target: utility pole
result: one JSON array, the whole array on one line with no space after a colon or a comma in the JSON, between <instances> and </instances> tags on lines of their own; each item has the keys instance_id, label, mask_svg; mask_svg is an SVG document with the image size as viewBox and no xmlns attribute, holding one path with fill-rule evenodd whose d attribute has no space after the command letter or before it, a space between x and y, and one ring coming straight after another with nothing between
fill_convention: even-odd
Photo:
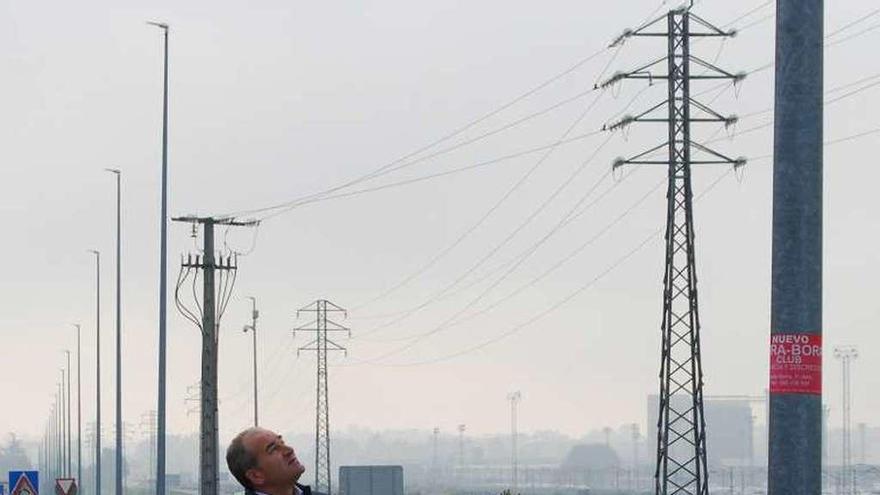
<instances>
[{"instance_id":1,"label":"utility pole","mask_svg":"<svg viewBox=\"0 0 880 495\"><path fill-rule=\"evenodd\" d=\"M165 469L166 404L167 344L167 232L168 218L167 209L168 145L168 40L169 28L168 24L156 22L147 22L163 31L164 42L163 109L160 217L160 263L159 274L158 371L157 417L157 434L156 495L165 495L166 488Z\"/></svg>"},{"instance_id":2,"label":"utility pole","mask_svg":"<svg viewBox=\"0 0 880 495\"><path fill-rule=\"evenodd\" d=\"M855 476L852 464L852 433L851 410L852 405L851 390L851 362L859 356L856 348L852 346L834 347L834 357L841 361L842 373L842 442L841 483L843 495L855 495L856 491L855 482Z\"/></svg>"},{"instance_id":3,"label":"utility pole","mask_svg":"<svg viewBox=\"0 0 880 495\"><path fill-rule=\"evenodd\" d=\"M201 495L217 495L219 480L218 412L217 395L219 322L231 296L237 271L237 256L215 257L214 230L215 225L240 226L256 225L256 222L242 222L229 218L197 217L179 217L172 220L192 224L193 228L200 224L203 229L203 255L188 255L181 263L181 270L175 293L176 304L182 314L200 329L202 337L201 370L200 445L199 491ZM195 300L190 308L185 305L180 295L180 288L191 278L193 295L197 293L199 271L202 275L202 301Z\"/></svg>"},{"instance_id":4,"label":"utility pole","mask_svg":"<svg viewBox=\"0 0 880 495\"><path fill-rule=\"evenodd\" d=\"M254 396L254 427L258 426L258 397L257 364L257 321L259 314L256 308L255 297L249 296L247 297L252 301L251 324L244 326L243 330L246 334L249 329L252 333L253 339L253 374Z\"/></svg>"},{"instance_id":5,"label":"utility pole","mask_svg":"<svg viewBox=\"0 0 880 495\"><path fill-rule=\"evenodd\" d=\"M770 393L768 495L816 495L821 492L822 350L822 300L823 80L823 32L824 0L777 0L776 5L775 93L774 130L770 345ZM800 352L805 349L816 351L807 356ZM800 363L794 361L794 352L799 352Z\"/></svg>"},{"instance_id":6,"label":"utility pole","mask_svg":"<svg viewBox=\"0 0 880 495\"><path fill-rule=\"evenodd\" d=\"M297 311L297 319L302 312L315 313L315 321L305 326L294 329L293 334L297 332L315 332L315 338L297 350L297 356L302 351L314 351L317 355L316 410L315 471L315 482L313 490L331 495L331 473L329 408L328 372L327 359L329 351L341 351L347 354L346 349L328 338L328 332L346 332L350 338L350 329L333 322L327 318L327 314L335 312L341 313L346 317L347 311L327 300L320 299Z\"/></svg>"},{"instance_id":7,"label":"utility pole","mask_svg":"<svg viewBox=\"0 0 880 495\"><path fill-rule=\"evenodd\" d=\"M115 175L116 181L116 406L115 410L116 418L115 488L115 495L123 495L123 448L122 419L122 370L121 347L121 170L108 168L104 170Z\"/></svg>"},{"instance_id":8,"label":"utility pole","mask_svg":"<svg viewBox=\"0 0 880 495\"><path fill-rule=\"evenodd\" d=\"M81 348L80 335L81 331L80 324L74 324L77 332L77 483L78 489L81 493L85 493L82 478L82 441L81 412Z\"/></svg>"},{"instance_id":9,"label":"utility pole","mask_svg":"<svg viewBox=\"0 0 880 495\"><path fill-rule=\"evenodd\" d=\"M511 454L512 476L512 495L518 495L518 451L517 442L518 438L517 423L517 419L518 405L521 400L521 394L519 390L508 394L507 398L510 403L511 411Z\"/></svg>"},{"instance_id":10,"label":"utility pole","mask_svg":"<svg viewBox=\"0 0 880 495\"><path fill-rule=\"evenodd\" d=\"M690 12L689 6L670 11L665 15L619 37L611 46L616 46L633 37L664 37L667 42L667 56L635 69L618 74L600 85L605 88L624 79L666 80L667 98L645 111L610 125L609 130L620 129L634 123L665 123L668 127L668 139L661 144L628 159L619 159L614 164L614 169L626 165L666 165L668 177L666 215L661 363L655 482L655 493L697 494L706 495L709 489L706 453L706 429L703 404L703 378L696 273L691 166L697 164L744 165L745 159L733 159L692 140L691 123L720 123L728 126L736 122L736 117L721 115L691 96L691 82L703 80L730 80L735 84L745 76L730 73L691 54L691 37L732 37L734 32L720 29ZM668 155L667 159L657 159L652 156L665 150ZM652 73L665 64L666 73ZM699 67L700 74L692 73L691 66Z\"/></svg>"},{"instance_id":11,"label":"utility pole","mask_svg":"<svg viewBox=\"0 0 880 495\"><path fill-rule=\"evenodd\" d=\"M100 495L102 489L101 482L101 384L100 361L100 252L96 250L90 250L96 256L96 418L95 459L95 495Z\"/></svg>"}]
</instances>

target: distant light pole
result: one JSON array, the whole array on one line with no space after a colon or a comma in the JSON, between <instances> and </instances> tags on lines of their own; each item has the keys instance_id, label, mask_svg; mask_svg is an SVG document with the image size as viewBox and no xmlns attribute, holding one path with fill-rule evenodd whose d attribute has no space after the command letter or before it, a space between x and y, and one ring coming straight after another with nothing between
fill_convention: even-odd
<instances>
[{"instance_id":1,"label":"distant light pole","mask_svg":"<svg viewBox=\"0 0 880 495\"><path fill-rule=\"evenodd\" d=\"M169 27L166 23L152 22L147 23L163 30L164 38L164 71L163 104L162 151L161 183L160 248L159 307L158 384L157 411L157 449L156 480L156 495L165 495L165 442L166 420L166 348L167 334L166 329L167 277L167 225L168 221L167 206L167 146L168 124L168 37Z\"/></svg>"},{"instance_id":2,"label":"distant light pole","mask_svg":"<svg viewBox=\"0 0 880 495\"><path fill-rule=\"evenodd\" d=\"M100 252L96 250L89 250L96 256L96 413L95 468L95 495L100 495L101 491L101 401L100 397L101 387L100 360Z\"/></svg>"},{"instance_id":3,"label":"distant light pole","mask_svg":"<svg viewBox=\"0 0 880 495\"><path fill-rule=\"evenodd\" d=\"M853 346L834 347L834 357L842 362L842 427L843 431L842 450L842 494L851 495L856 493L855 480L855 473L852 467L852 456L851 391L851 361L858 357L858 350Z\"/></svg>"},{"instance_id":4,"label":"distant light pole","mask_svg":"<svg viewBox=\"0 0 880 495\"><path fill-rule=\"evenodd\" d=\"M81 331L80 324L74 324L77 331L77 408L77 427L78 431L77 436L77 481L78 489L81 493L85 493L83 488L82 479L82 441L81 437L82 433L81 424L81 350L80 337Z\"/></svg>"},{"instance_id":5,"label":"distant light pole","mask_svg":"<svg viewBox=\"0 0 880 495\"><path fill-rule=\"evenodd\" d=\"M252 302L252 321L251 325L245 325L243 330L246 334L250 329L253 336L253 374L254 396L254 427L258 426L258 393L257 360L257 327L256 325L259 314L257 308L256 310L255 298L251 296L247 296Z\"/></svg>"},{"instance_id":6,"label":"distant light pole","mask_svg":"<svg viewBox=\"0 0 880 495\"><path fill-rule=\"evenodd\" d=\"M54 441L53 464L53 473L56 477L60 472L61 459L60 454L61 451L60 446L60 424L59 420L60 392L60 384L57 384L59 388L56 392L55 401L52 411L54 427L53 436Z\"/></svg>"},{"instance_id":7,"label":"distant light pole","mask_svg":"<svg viewBox=\"0 0 880 495\"><path fill-rule=\"evenodd\" d=\"M122 388L121 331L121 173L119 169L108 168L104 170L115 175L116 181L116 410L116 446L115 479L116 495L123 495L123 475L122 471L123 463L123 451L122 410L121 406Z\"/></svg>"},{"instance_id":8,"label":"distant light pole","mask_svg":"<svg viewBox=\"0 0 880 495\"><path fill-rule=\"evenodd\" d=\"M512 486L511 495L518 495L518 456L517 439L518 435L517 414L517 408L521 399L521 395L520 391L516 391L509 394L507 397L511 404L511 431L512 453Z\"/></svg>"},{"instance_id":9,"label":"distant light pole","mask_svg":"<svg viewBox=\"0 0 880 495\"><path fill-rule=\"evenodd\" d=\"M70 350L64 350L67 359L66 368L66 385L67 389L66 400L66 429L67 437L66 435L67 451L67 466L66 464L67 471L66 475L70 477L72 473L71 438L71 391L70 384L71 380L70 365Z\"/></svg>"},{"instance_id":10,"label":"distant light pole","mask_svg":"<svg viewBox=\"0 0 880 495\"><path fill-rule=\"evenodd\" d=\"M65 409L65 368L60 368L59 370L61 374L61 381L58 385L59 389L60 403L60 414L59 414L61 446L61 470L62 476L66 475L65 470L67 465L66 452Z\"/></svg>"}]
</instances>

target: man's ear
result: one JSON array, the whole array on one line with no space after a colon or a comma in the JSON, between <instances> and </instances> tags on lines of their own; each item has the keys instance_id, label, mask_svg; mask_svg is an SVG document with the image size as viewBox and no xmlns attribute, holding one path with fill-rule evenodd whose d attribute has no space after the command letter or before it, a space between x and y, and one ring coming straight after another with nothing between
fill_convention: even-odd
<instances>
[{"instance_id":1,"label":"man's ear","mask_svg":"<svg viewBox=\"0 0 880 495\"><path fill-rule=\"evenodd\" d=\"M260 487L264 484L265 480L264 474L261 469L256 468L252 468L245 471L245 476L250 482L252 486L256 487Z\"/></svg>"}]
</instances>

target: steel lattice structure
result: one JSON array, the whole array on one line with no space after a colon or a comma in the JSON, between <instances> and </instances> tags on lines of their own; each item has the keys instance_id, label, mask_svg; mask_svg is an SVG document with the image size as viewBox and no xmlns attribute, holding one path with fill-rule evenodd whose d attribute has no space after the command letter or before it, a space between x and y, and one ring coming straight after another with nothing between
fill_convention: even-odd
<instances>
[{"instance_id":1,"label":"steel lattice structure","mask_svg":"<svg viewBox=\"0 0 880 495\"><path fill-rule=\"evenodd\" d=\"M691 124L695 122L714 122L732 125L737 117L724 117L691 97L690 81L728 79L736 83L745 76L731 74L690 54L691 37L730 37L735 33L717 28L683 8L671 11L664 16L626 33L615 41L615 46L630 37L666 37L668 44L667 56L631 71L617 74L603 84L603 88L625 79L667 80L668 98L636 116L628 116L608 127L611 131L636 122L660 122L668 125L667 141L629 159L618 159L613 166L653 164L667 165L668 175L665 245L661 362L655 481L655 494L708 494L706 447L706 425L703 408L703 377L700 347L700 331L695 264L693 206L691 164L729 164L739 168L746 162L742 159L732 159L691 140ZM665 63L667 74L655 74L650 72ZM692 64L704 69L700 75L691 74ZM664 20L667 28L665 32L654 31ZM655 158L665 150L666 159ZM656 115L665 107L667 115ZM698 28L698 32L691 31L692 24Z\"/></svg>"},{"instance_id":2,"label":"steel lattice structure","mask_svg":"<svg viewBox=\"0 0 880 495\"><path fill-rule=\"evenodd\" d=\"M330 340L327 336L328 332L347 332L350 337L350 329L334 323L327 318L327 312L340 312L346 315L346 310L326 300L319 300L297 311L297 317L303 312L312 312L317 313L312 327L308 325L294 329L294 334L299 331L315 332L315 338L303 346L297 349L297 356L303 351L314 351L317 355L316 410L315 465L315 479L313 491L331 495L331 481L329 403L328 374L327 356L329 351L340 351L347 352L345 348Z\"/></svg>"}]
</instances>

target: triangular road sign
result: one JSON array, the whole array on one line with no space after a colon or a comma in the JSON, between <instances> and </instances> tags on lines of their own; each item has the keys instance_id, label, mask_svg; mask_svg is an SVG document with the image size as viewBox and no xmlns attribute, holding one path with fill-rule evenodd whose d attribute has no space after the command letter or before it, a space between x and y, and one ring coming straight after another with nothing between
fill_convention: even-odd
<instances>
[{"instance_id":1,"label":"triangular road sign","mask_svg":"<svg viewBox=\"0 0 880 495\"><path fill-rule=\"evenodd\" d=\"M57 495L76 495L77 489L76 482L74 478L57 478L55 487Z\"/></svg>"},{"instance_id":2,"label":"triangular road sign","mask_svg":"<svg viewBox=\"0 0 880 495\"><path fill-rule=\"evenodd\" d=\"M37 489L33 486L28 477L22 474L18 479L15 485L10 492L10 495L37 495L38 493Z\"/></svg>"}]
</instances>

